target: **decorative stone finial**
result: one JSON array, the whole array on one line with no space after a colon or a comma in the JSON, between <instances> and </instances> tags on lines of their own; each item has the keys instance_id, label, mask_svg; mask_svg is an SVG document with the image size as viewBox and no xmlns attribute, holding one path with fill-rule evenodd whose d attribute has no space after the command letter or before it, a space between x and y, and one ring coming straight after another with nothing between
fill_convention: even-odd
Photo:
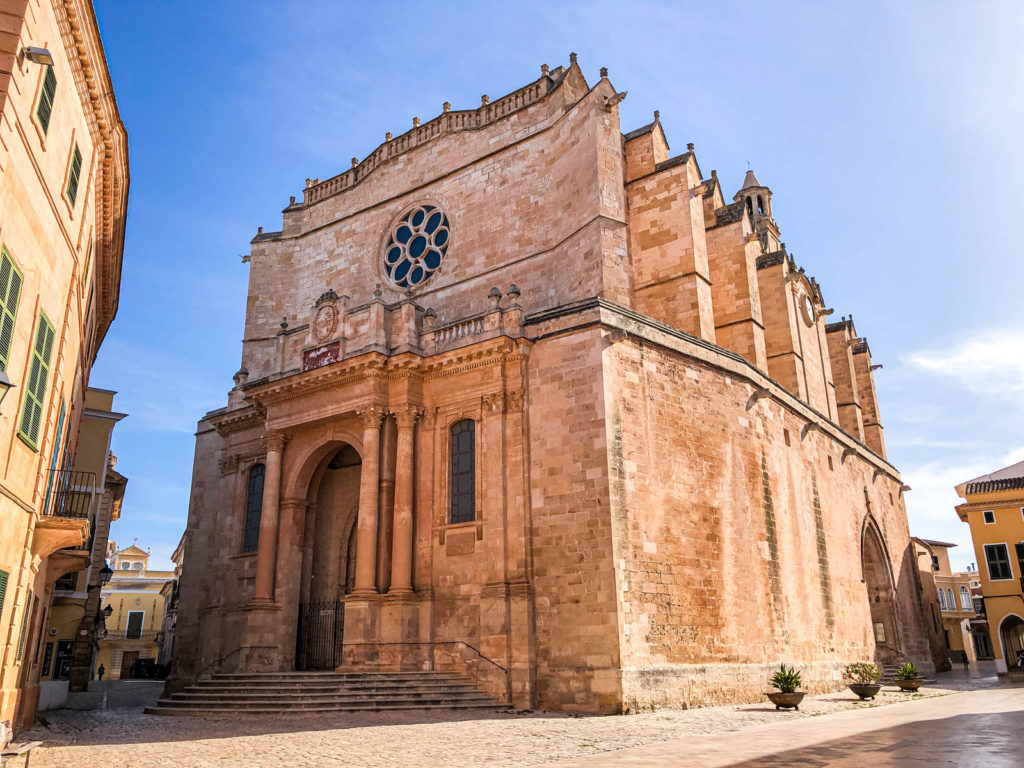
<instances>
[{"instance_id":1,"label":"decorative stone finial","mask_svg":"<svg viewBox=\"0 0 1024 768\"><path fill-rule=\"evenodd\" d=\"M305 187L308 188L312 186L312 179L308 178L306 178L305 183Z\"/></svg>"},{"instance_id":2,"label":"decorative stone finial","mask_svg":"<svg viewBox=\"0 0 1024 768\"><path fill-rule=\"evenodd\" d=\"M387 132L385 136L385 141L389 143L392 139L392 134L391 132Z\"/></svg>"},{"instance_id":3,"label":"decorative stone finial","mask_svg":"<svg viewBox=\"0 0 1024 768\"><path fill-rule=\"evenodd\" d=\"M541 71L542 77L547 77L549 72L549 66L546 64L542 64L540 68L541 68Z\"/></svg>"},{"instance_id":4,"label":"decorative stone finial","mask_svg":"<svg viewBox=\"0 0 1024 768\"><path fill-rule=\"evenodd\" d=\"M382 297L381 283L375 283L375 288L373 292L373 296L375 301L380 301Z\"/></svg>"},{"instance_id":5,"label":"decorative stone finial","mask_svg":"<svg viewBox=\"0 0 1024 768\"><path fill-rule=\"evenodd\" d=\"M358 158L352 156L351 161L351 167L355 169L358 165Z\"/></svg>"},{"instance_id":6,"label":"decorative stone finial","mask_svg":"<svg viewBox=\"0 0 1024 768\"><path fill-rule=\"evenodd\" d=\"M451 107L450 103L447 101L445 101L442 106L444 114L450 111Z\"/></svg>"},{"instance_id":7,"label":"decorative stone finial","mask_svg":"<svg viewBox=\"0 0 1024 768\"><path fill-rule=\"evenodd\" d=\"M244 385L249 375L249 371L243 366L234 374L233 379L236 389Z\"/></svg>"},{"instance_id":8,"label":"decorative stone finial","mask_svg":"<svg viewBox=\"0 0 1024 768\"><path fill-rule=\"evenodd\" d=\"M290 196L290 205L294 205L295 203L296 197L294 196Z\"/></svg>"},{"instance_id":9,"label":"decorative stone finial","mask_svg":"<svg viewBox=\"0 0 1024 768\"><path fill-rule=\"evenodd\" d=\"M712 178L717 178L717 171L716 169L712 169L711 174Z\"/></svg>"},{"instance_id":10,"label":"decorative stone finial","mask_svg":"<svg viewBox=\"0 0 1024 768\"><path fill-rule=\"evenodd\" d=\"M489 95L485 94L481 96L481 106L485 106L489 104Z\"/></svg>"},{"instance_id":11,"label":"decorative stone finial","mask_svg":"<svg viewBox=\"0 0 1024 768\"><path fill-rule=\"evenodd\" d=\"M694 149L695 144L691 142L687 144L687 150L692 153Z\"/></svg>"},{"instance_id":12,"label":"decorative stone finial","mask_svg":"<svg viewBox=\"0 0 1024 768\"><path fill-rule=\"evenodd\" d=\"M413 127L415 128L420 126L420 119L418 116L414 116L413 119Z\"/></svg>"},{"instance_id":13,"label":"decorative stone finial","mask_svg":"<svg viewBox=\"0 0 1024 768\"><path fill-rule=\"evenodd\" d=\"M660 120L660 111L655 109L653 113L654 117L654 122L659 122Z\"/></svg>"},{"instance_id":14,"label":"decorative stone finial","mask_svg":"<svg viewBox=\"0 0 1024 768\"><path fill-rule=\"evenodd\" d=\"M509 286L507 292L507 296L511 299L514 304L517 303L519 298L521 294L519 287L514 283Z\"/></svg>"},{"instance_id":15,"label":"decorative stone finial","mask_svg":"<svg viewBox=\"0 0 1024 768\"><path fill-rule=\"evenodd\" d=\"M258 226L258 230L257 234L259 235L262 235L264 231L264 227L260 226L259 228Z\"/></svg>"},{"instance_id":16,"label":"decorative stone finial","mask_svg":"<svg viewBox=\"0 0 1024 768\"><path fill-rule=\"evenodd\" d=\"M607 78L608 76L608 69L605 67L601 67L600 70L600 77L603 78Z\"/></svg>"},{"instance_id":17,"label":"decorative stone finial","mask_svg":"<svg viewBox=\"0 0 1024 768\"><path fill-rule=\"evenodd\" d=\"M501 291L496 287L492 287L488 293L488 298L491 302L493 308L497 308L502 296Z\"/></svg>"},{"instance_id":18,"label":"decorative stone finial","mask_svg":"<svg viewBox=\"0 0 1024 768\"><path fill-rule=\"evenodd\" d=\"M424 313L423 323L424 327L428 329L433 327L436 319L436 312L432 308L428 308Z\"/></svg>"},{"instance_id":19,"label":"decorative stone finial","mask_svg":"<svg viewBox=\"0 0 1024 768\"><path fill-rule=\"evenodd\" d=\"M282 331L286 330L289 326L288 322L287 317L282 317L282 320L280 324Z\"/></svg>"},{"instance_id":20,"label":"decorative stone finial","mask_svg":"<svg viewBox=\"0 0 1024 768\"><path fill-rule=\"evenodd\" d=\"M577 55L575 52L571 52L569 56L570 61L570 65L575 65L577 62Z\"/></svg>"}]
</instances>

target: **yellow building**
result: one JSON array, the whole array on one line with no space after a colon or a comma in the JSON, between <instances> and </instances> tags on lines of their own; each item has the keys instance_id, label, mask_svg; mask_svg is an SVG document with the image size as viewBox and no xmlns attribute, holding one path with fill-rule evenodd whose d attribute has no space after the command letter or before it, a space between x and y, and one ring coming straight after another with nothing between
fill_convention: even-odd
<instances>
[{"instance_id":1,"label":"yellow building","mask_svg":"<svg viewBox=\"0 0 1024 768\"><path fill-rule=\"evenodd\" d=\"M956 545L952 543L932 540L922 540L930 547L931 569L936 588L939 608L950 657L954 664L962 663L965 654L969 663L977 662L977 656L971 636L971 623L976 617L971 592L971 582L979 578L976 571L953 572L950 565L948 550Z\"/></svg>"},{"instance_id":2,"label":"yellow building","mask_svg":"<svg viewBox=\"0 0 1024 768\"><path fill-rule=\"evenodd\" d=\"M53 504L61 475L73 464L91 366L117 309L128 189L127 136L117 108L92 3L87 0L32 2L1 0L0 9L0 275L0 655L0 734L35 720L53 584L63 573L89 566L90 508ZM74 489L91 496L95 487Z\"/></svg>"},{"instance_id":3,"label":"yellow building","mask_svg":"<svg viewBox=\"0 0 1024 768\"><path fill-rule=\"evenodd\" d=\"M106 637L100 640L100 649L96 668L104 667L104 679L122 679L131 677L135 666L135 676L141 676L141 670L134 665L141 660L151 660L155 664L159 654L158 637L163 625L165 599L163 590L166 583L175 577L174 571L149 571L149 552L134 545L117 552L111 559L110 565L114 572L111 580L101 594L104 611L109 606L111 610L106 622Z\"/></svg>"},{"instance_id":4,"label":"yellow building","mask_svg":"<svg viewBox=\"0 0 1024 768\"><path fill-rule=\"evenodd\" d=\"M40 672L41 689L40 710L63 705L69 686L72 691L84 690L92 676L102 622L96 620L100 604L100 583L106 560L110 523L119 518L127 480L116 471L116 457L109 451L113 428L126 415L113 410L114 391L88 388L73 468L59 477L49 505L56 507L72 507L79 503L90 505L89 519L93 521L91 556L83 568L61 575L54 584L53 600L43 641L43 656ZM82 488L93 488L87 495Z\"/></svg>"},{"instance_id":5,"label":"yellow building","mask_svg":"<svg viewBox=\"0 0 1024 768\"><path fill-rule=\"evenodd\" d=\"M958 495L966 501L955 508L961 520L969 524L978 561L981 589L997 670L1001 673L1020 668L1020 659L1024 649L1024 461L959 484L956 488Z\"/></svg>"}]
</instances>

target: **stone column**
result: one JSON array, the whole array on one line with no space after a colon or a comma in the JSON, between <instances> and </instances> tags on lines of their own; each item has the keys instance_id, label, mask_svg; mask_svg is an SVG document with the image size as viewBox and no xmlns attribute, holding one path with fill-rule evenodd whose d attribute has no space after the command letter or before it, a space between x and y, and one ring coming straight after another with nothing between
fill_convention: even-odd
<instances>
[{"instance_id":1,"label":"stone column","mask_svg":"<svg viewBox=\"0 0 1024 768\"><path fill-rule=\"evenodd\" d=\"M414 460L414 432L416 420L422 412L410 405L395 413L398 430L396 465L397 471L394 511L394 521L392 545L392 566L390 594L412 594L413 518L413 494L416 474Z\"/></svg>"},{"instance_id":2,"label":"stone column","mask_svg":"<svg viewBox=\"0 0 1024 768\"><path fill-rule=\"evenodd\" d=\"M265 472L255 581L254 602L272 602L274 598L274 578L279 520L279 504L282 457L286 439L283 433L277 431L267 432L267 453L265 465Z\"/></svg>"},{"instance_id":3,"label":"stone column","mask_svg":"<svg viewBox=\"0 0 1024 768\"><path fill-rule=\"evenodd\" d=\"M379 406L369 406L360 412L363 425L363 448L357 530L356 575L353 596L362 597L376 594L376 572L380 439L380 425L385 411Z\"/></svg>"}]
</instances>

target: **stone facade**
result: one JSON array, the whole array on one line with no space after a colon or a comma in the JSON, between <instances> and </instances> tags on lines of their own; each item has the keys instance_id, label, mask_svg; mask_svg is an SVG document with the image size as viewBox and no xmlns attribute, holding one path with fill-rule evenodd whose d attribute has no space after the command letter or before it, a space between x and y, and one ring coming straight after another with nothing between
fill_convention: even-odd
<instances>
[{"instance_id":1,"label":"stone facade","mask_svg":"<svg viewBox=\"0 0 1024 768\"><path fill-rule=\"evenodd\" d=\"M851 319L829 325L820 287L788 255L771 211L771 191L750 174L728 204L716 172L704 179L693 149L672 157L659 120L623 135L616 106L622 99L606 75L588 85L574 57L518 91L470 110L450 110L381 145L336 178L307 181L303 196L285 207L283 229L253 238L242 364L225 406L199 421L171 691L215 670L309 667L312 612L340 602L335 658L312 663L347 668L458 668L518 707L610 712L744 700L760 695L772 665L797 663L811 691L838 687L842 665L852 659L910 657L930 671L900 477L885 457L866 341L857 337Z\"/></svg>"}]
</instances>

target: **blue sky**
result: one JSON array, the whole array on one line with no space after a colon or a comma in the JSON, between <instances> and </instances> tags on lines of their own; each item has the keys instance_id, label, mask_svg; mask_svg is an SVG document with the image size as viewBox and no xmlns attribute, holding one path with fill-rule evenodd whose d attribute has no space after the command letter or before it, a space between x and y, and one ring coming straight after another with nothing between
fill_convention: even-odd
<instances>
[{"instance_id":1,"label":"blue sky","mask_svg":"<svg viewBox=\"0 0 1024 768\"><path fill-rule=\"evenodd\" d=\"M1008 2L436 3L131 3L97 0L96 5L121 114L129 132L132 177L120 309L92 375L91 384L120 391L115 406L131 415L114 430L118 469L130 478L122 517L112 532L119 543L152 546L156 564L166 565L187 518L195 422L207 410L223 405L240 358L248 268L240 262L258 225L277 230L289 195L300 195L305 177L331 177L374 149L387 131L404 132L414 116L431 119L447 99L456 108L475 108L484 93L497 97L538 77L540 64L566 64L572 50L590 81L607 65L613 85L630 93L619 109L624 132L644 124L658 108L674 154L693 141L703 172L717 169L728 192L739 187L748 163L774 192L773 208L789 250L818 282L837 316L851 314L871 345L889 456L914 490L907 495L912 529L918 535L956 542L954 565L974 561L968 531L955 517L953 484L1024 458L1024 269L1015 234L1024 204L1024 89L1024 4Z\"/></svg>"}]
</instances>

